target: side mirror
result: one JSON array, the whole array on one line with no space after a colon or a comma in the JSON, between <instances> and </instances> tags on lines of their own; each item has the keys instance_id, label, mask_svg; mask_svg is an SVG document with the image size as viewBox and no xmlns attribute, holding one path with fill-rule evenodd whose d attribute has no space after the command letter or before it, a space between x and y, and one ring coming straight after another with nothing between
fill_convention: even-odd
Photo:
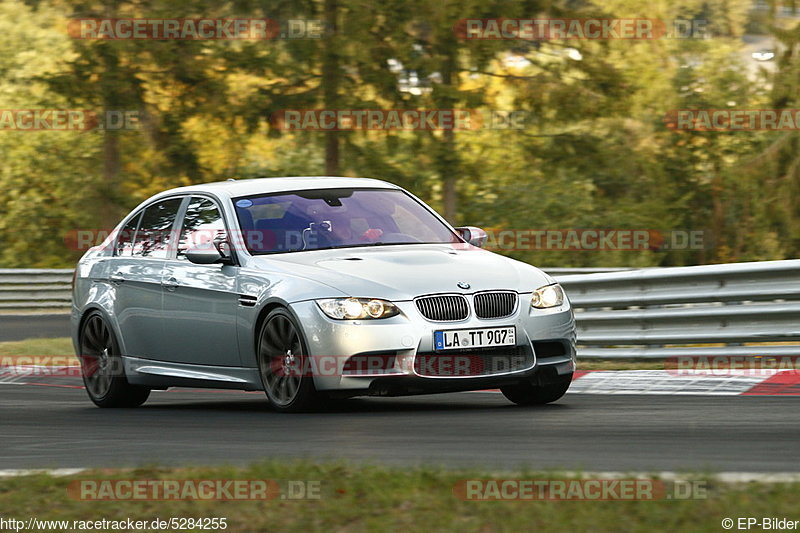
<instances>
[{"instance_id":1,"label":"side mirror","mask_svg":"<svg viewBox=\"0 0 800 533\"><path fill-rule=\"evenodd\" d=\"M455 228L459 235L470 244L477 247L483 247L487 239L487 233L482 229L471 226L466 226L464 227L459 227Z\"/></svg>"},{"instance_id":2,"label":"side mirror","mask_svg":"<svg viewBox=\"0 0 800 533\"><path fill-rule=\"evenodd\" d=\"M185 253L186 257L192 263L204 265L214 264L218 262L222 259L222 255L212 241L201 244L189 248Z\"/></svg>"},{"instance_id":3,"label":"side mirror","mask_svg":"<svg viewBox=\"0 0 800 533\"><path fill-rule=\"evenodd\" d=\"M202 243L189 248L185 253L187 259L191 262L196 264L207 265L219 263L226 264L231 264L232 261L227 241L223 238L218 238L213 241Z\"/></svg>"}]
</instances>

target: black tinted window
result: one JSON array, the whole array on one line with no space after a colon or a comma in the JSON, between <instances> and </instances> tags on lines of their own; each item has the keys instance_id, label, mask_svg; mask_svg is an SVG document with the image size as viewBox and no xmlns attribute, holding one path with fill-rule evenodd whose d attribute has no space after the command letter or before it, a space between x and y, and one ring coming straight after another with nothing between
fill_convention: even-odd
<instances>
[{"instance_id":1,"label":"black tinted window","mask_svg":"<svg viewBox=\"0 0 800 533\"><path fill-rule=\"evenodd\" d=\"M182 256L189 247L214 240L216 236L225 232L224 221L216 204L207 198L193 197L188 205L181 230L178 248L178 255Z\"/></svg>"},{"instance_id":2,"label":"black tinted window","mask_svg":"<svg viewBox=\"0 0 800 533\"><path fill-rule=\"evenodd\" d=\"M133 249L133 255L138 256L161 258L166 258L171 236L171 229L183 198L173 198L156 203L147 207L144 212L137 232Z\"/></svg>"},{"instance_id":3,"label":"black tinted window","mask_svg":"<svg viewBox=\"0 0 800 533\"><path fill-rule=\"evenodd\" d=\"M117 237L117 242L115 252L117 256L132 256L133 244L136 231L138 227L141 216L141 212L139 212L130 219L120 231Z\"/></svg>"}]
</instances>

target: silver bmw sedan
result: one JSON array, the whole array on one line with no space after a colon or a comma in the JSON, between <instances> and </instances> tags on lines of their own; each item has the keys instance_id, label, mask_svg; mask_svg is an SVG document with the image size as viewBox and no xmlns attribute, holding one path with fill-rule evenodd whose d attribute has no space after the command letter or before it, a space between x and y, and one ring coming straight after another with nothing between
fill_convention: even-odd
<instances>
[{"instance_id":1,"label":"silver bmw sedan","mask_svg":"<svg viewBox=\"0 0 800 533\"><path fill-rule=\"evenodd\" d=\"M555 280L537 268L481 249L487 234L476 227L452 227L421 200L396 185L373 179L325 177L287 177L220 182L173 189L153 196L134 209L100 246L90 249L79 262L75 275L71 320L73 344L80 359L85 386L91 400L100 407L131 407L143 404L153 389L204 387L264 391L275 409L288 412L315 409L330 399L363 395L386 396L497 389L520 406L557 401L567 391L575 368L575 324L569 301Z\"/></svg>"}]
</instances>

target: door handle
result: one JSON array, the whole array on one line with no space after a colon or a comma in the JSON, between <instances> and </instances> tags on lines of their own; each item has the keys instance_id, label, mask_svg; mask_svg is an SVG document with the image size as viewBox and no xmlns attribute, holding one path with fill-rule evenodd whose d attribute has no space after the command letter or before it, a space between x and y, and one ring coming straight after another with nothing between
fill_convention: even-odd
<instances>
[{"instance_id":1,"label":"door handle","mask_svg":"<svg viewBox=\"0 0 800 533\"><path fill-rule=\"evenodd\" d=\"M171 277L167 280L162 282L162 287L169 291L175 291L178 287L179 285L177 279L173 277Z\"/></svg>"}]
</instances>

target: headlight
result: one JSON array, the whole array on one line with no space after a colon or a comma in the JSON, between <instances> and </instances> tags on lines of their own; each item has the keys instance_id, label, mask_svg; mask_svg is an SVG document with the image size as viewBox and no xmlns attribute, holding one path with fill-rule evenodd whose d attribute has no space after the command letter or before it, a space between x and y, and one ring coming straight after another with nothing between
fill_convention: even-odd
<instances>
[{"instance_id":1,"label":"headlight","mask_svg":"<svg viewBox=\"0 0 800 533\"><path fill-rule=\"evenodd\" d=\"M531 302L531 306L537 308L547 308L556 307L562 305L564 301L564 294L563 290L559 284L554 284L549 286L541 287L533 292Z\"/></svg>"},{"instance_id":2,"label":"headlight","mask_svg":"<svg viewBox=\"0 0 800 533\"><path fill-rule=\"evenodd\" d=\"M390 302L385 300L364 298L339 298L335 299L316 300L321 310L330 318L341 320L378 319L391 317L397 315L400 311L395 305Z\"/></svg>"}]
</instances>

